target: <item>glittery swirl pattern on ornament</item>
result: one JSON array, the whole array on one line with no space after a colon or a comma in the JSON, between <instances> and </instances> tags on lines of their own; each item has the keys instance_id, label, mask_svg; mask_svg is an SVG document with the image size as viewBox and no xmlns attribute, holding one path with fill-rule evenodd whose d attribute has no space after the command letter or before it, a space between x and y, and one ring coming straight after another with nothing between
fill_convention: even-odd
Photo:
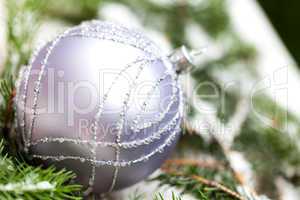
<instances>
[{"instance_id":1,"label":"glittery swirl pattern on ornament","mask_svg":"<svg viewBox=\"0 0 300 200\"><path fill-rule=\"evenodd\" d=\"M120 178L120 169L136 165L149 160L159 153L163 153L165 148L171 145L178 136L180 129L179 125L182 117L182 95L177 80L177 76L171 66L165 67L162 73L154 80L155 82L147 93L139 112L135 113L134 117L130 117L128 113L131 108L129 103L133 92L137 85L142 73L159 61L164 62L165 58L154 44L140 33L115 24L105 22L93 21L84 23L79 26L69 29L47 44L40 66L34 86L30 109L28 111L28 98L30 79L32 71L33 62L37 60L37 56L42 50L40 49L34 54L29 66L24 68L17 83L17 95L15 99L17 112L16 122L24 144L24 151L28 152L39 145L48 144L84 145L89 147L90 153L87 157L72 155L49 155L39 154L35 151L31 152L34 158L59 162L68 160L77 161L84 163L90 163L91 169L88 181L88 191L103 193L104 191L96 191L94 184L95 184L96 169L102 167L113 167L114 169L109 188L105 192L114 191L119 176ZM91 120L92 122L91 136L88 138L58 137L47 135L37 139L33 139L33 132L39 115L38 108L39 100L41 97L42 83L49 63L49 59L53 52L60 43L62 39L74 37L83 38L93 38L102 41L110 41L134 47L144 52L144 56L139 56L133 61L123 66L119 72L113 79L97 104L95 113ZM120 111L116 119L116 133L113 141L104 140L98 136L101 118L102 117L112 90L118 82L121 76L132 68L135 68L134 78L125 94L120 96L122 104ZM168 79L171 84L169 88L171 92L164 109L145 120L144 116L151 111L151 101L155 95L155 91L159 90L162 83ZM97 159L97 148L101 147L114 149L114 159ZM135 154L138 150L140 155L134 159L121 159L121 151L127 151L127 154ZM125 129L137 137L135 138L129 137L124 135ZM142 150L155 143L155 148L150 151ZM141 133L146 130L152 133L145 136ZM25 114L29 111L30 115Z\"/></svg>"}]
</instances>

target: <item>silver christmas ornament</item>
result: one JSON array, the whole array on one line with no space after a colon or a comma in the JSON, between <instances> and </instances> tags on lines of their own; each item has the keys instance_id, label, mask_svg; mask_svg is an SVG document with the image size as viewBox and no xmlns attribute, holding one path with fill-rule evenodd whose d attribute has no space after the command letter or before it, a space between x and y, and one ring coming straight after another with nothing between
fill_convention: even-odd
<instances>
[{"instance_id":1,"label":"silver christmas ornament","mask_svg":"<svg viewBox=\"0 0 300 200\"><path fill-rule=\"evenodd\" d=\"M141 33L116 24L91 20L66 31L37 51L32 58L30 65L22 69L17 86L17 95L15 99L17 129L22 141L22 149L30 156L36 159L42 160L44 164L53 164L59 168L66 168L73 171L77 174L77 181L86 188L87 192L102 193L120 189L131 185L143 179L157 169L168 156L178 140L183 109L181 90L177 81L176 69L180 71L175 63L180 60L185 69L187 60L177 52L175 56L166 57L155 44Z\"/></svg>"}]
</instances>

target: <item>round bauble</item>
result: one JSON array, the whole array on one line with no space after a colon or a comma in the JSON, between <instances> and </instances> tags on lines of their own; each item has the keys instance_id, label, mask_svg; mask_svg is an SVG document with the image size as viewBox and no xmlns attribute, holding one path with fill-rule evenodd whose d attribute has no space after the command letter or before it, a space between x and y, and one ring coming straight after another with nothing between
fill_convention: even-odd
<instances>
[{"instance_id":1,"label":"round bauble","mask_svg":"<svg viewBox=\"0 0 300 200\"><path fill-rule=\"evenodd\" d=\"M177 81L177 75L170 61L153 42L141 33L116 24L98 21L90 21L70 29L46 44L35 53L29 66L22 68L17 86L17 95L15 99L17 132L22 140L22 148L27 155L35 159L41 160L44 165L53 164L57 167L74 171L77 176L76 180L89 191L95 193L103 193L127 187L145 178L160 166L173 149L179 136L183 105L181 91Z\"/></svg>"}]
</instances>

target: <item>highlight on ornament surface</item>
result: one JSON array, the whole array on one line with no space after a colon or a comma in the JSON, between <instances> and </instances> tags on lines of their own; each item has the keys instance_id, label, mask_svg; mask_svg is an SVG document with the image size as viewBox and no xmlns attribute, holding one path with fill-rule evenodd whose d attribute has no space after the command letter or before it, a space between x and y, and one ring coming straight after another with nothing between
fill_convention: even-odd
<instances>
[{"instance_id":1,"label":"highlight on ornament surface","mask_svg":"<svg viewBox=\"0 0 300 200\"><path fill-rule=\"evenodd\" d=\"M17 129L22 138L20 142L22 150L31 158L41 160L44 165L53 164L60 168L66 168L73 171L77 174L77 181L86 188L87 193L103 193L124 188L144 179L160 166L175 146L180 134L180 128L183 112L183 100L176 73L178 69L175 63L179 60L186 65L184 57L167 56L150 40L140 32L112 23L97 21L90 21L67 30L35 52L29 65L22 68L17 85L17 95L15 99Z\"/></svg>"}]
</instances>

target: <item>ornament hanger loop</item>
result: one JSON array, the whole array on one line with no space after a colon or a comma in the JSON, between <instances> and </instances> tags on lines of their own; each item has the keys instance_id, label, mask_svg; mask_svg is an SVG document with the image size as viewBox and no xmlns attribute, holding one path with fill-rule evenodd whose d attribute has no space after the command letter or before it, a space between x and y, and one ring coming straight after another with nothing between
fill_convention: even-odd
<instances>
[{"instance_id":1,"label":"ornament hanger loop","mask_svg":"<svg viewBox=\"0 0 300 200\"><path fill-rule=\"evenodd\" d=\"M170 60L174 66L175 69L178 74L188 71L193 67L197 65L197 61L196 63L197 58L200 55L204 52L205 52L206 48L204 48L193 50L189 50L186 46L182 46L176 49L168 56Z\"/></svg>"}]
</instances>

